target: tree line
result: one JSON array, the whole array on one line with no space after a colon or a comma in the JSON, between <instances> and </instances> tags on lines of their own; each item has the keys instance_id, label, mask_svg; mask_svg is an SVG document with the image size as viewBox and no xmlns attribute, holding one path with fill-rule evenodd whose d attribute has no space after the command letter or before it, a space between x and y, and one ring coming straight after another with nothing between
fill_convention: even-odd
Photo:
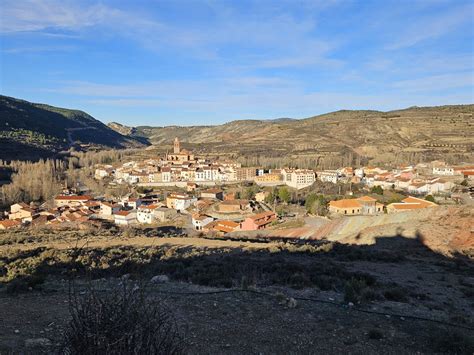
<instances>
[{"instance_id":1,"label":"tree line","mask_svg":"<svg viewBox=\"0 0 474 355\"><path fill-rule=\"evenodd\" d=\"M11 177L11 183L2 186L0 196L2 205L7 206L20 201L27 203L34 201L41 202L47 201L60 191L62 186L61 182L66 166L65 162L61 160L46 160L41 160L36 163L15 161L7 164L1 161L2 166L10 169L14 172Z\"/></svg>"}]
</instances>

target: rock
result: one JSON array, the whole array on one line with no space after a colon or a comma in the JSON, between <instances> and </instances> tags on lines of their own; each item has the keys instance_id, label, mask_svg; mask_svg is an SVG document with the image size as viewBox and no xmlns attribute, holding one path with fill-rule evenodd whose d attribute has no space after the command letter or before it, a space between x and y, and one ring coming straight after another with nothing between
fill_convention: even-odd
<instances>
[{"instance_id":1,"label":"rock","mask_svg":"<svg viewBox=\"0 0 474 355\"><path fill-rule=\"evenodd\" d=\"M295 308L297 305L297 301L293 298L289 298L288 301L288 308Z\"/></svg>"},{"instance_id":2,"label":"rock","mask_svg":"<svg viewBox=\"0 0 474 355\"><path fill-rule=\"evenodd\" d=\"M52 345L51 341L49 339L45 338L33 338L29 339L26 339L25 342L25 347L28 348L48 347Z\"/></svg>"},{"instance_id":3,"label":"rock","mask_svg":"<svg viewBox=\"0 0 474 355\"><path fill-rule=\"evenodd\" d=\"M349 302L348 305L349 307L353 307L354 305L354 303L353 302Z\"/></svg>"},{"instance_id":4,"label":"rock","mask_svg":"<svg viewBox=\"0 0 474 355\"><path fill-rule=\"evenodd\" d=\"M21 332L17 329L15 329L14 332L16 334L20 333Z\"/></svg>"},{"instance_id":5,"label":"rock","mask_svg":"<svg viewBox=\"0 0 474 355\"><path fill-rule=\"evenodd\" d=\"M130 279L131 275L129 274L125 274L121 276L121 280L125 281L126 280Z\"/></svg>"},{"instance_id":6,"label":"rock","mask_svg":"<svg viewBox=\"0 0 474 355\"><path fill-rule=\"evenodd\" d=\"M152 276L151 282L157 284L159 284L169 282L169 277L166 275L157 275L153 277Z\"/></svg>"}]
</instances>

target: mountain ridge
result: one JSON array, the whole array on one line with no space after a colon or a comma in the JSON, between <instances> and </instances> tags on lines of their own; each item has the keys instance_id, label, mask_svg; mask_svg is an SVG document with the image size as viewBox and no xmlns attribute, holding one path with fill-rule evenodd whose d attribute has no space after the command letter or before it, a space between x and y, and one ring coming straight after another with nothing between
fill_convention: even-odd
<instances>
[{"instance_id":1,"label":"mountain ridge","mask_svg":"<svg viewBox=\"0 0 474 355\"><path fill-rule=\"evenodd\" d=\"M62 108L40 103L34 103L21 99L0 95L0 159L9 160L36 160L42 158L53 157L73 147L77 149L98 148L119 148L142 147L143 143L131 137L120 134L85 112L80 110Z\"/></svg>"},{"instance_id":2,"label":"mountain ridge","mask_svg":"<svg viewBox=\"0 0 474 355\"><path fill-rule=\"evenodd\" d=\"M268 157L274 159L280 159L287 157L290 162L300 158L333 160L329 165L348 163L356 156L365 157L368 161L387 162L396 157L403 162L425 159L472 160L474 140L474 104L453 105L404 108L390 111L364 110L340 110L306 118L286 120L235 120L220 125L192 126L166 126L162 127L136 126L133 136L145 137L156 147L169 146L175 137L201 152L213 152L232 158L238 157L251 158L257 163L256 157Z\"/></svg>"}]
</instances>

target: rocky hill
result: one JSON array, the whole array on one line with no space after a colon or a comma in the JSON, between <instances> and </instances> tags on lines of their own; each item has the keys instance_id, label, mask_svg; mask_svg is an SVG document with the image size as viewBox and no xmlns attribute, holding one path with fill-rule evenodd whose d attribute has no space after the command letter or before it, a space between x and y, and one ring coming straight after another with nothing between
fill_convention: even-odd
<instances>
[{"instance_id":1,"label":"rocky hill","mask_svg":"<svg viewBox=\"0 0 474 355\"><path fill-rule=\"evenodd\" d=\"M111 129L83 111L60 108L42 104L38 104L5 96L0 96L0 159L23 159L34 160L41 158L50 157L73 146L84 149L91 148L117 148L140 147L144 144L131 137L123 135Z\"/></svg>"},{"instance_id":2,"label":"rocky hill","mask_svg":"<svg viewBox=\"0 0 474 355\"><path fill-rule=\"evenodd\" d=\"M279 160L317 163L325 167L335 164L348 163L352 160L359 159L376 162L408 161L439 158L455 161L472 159L474 143L474 105L455 105L457 106L417 107L387 112L363 110L356 111L344 110L298 120L282 119L274 120L242 120L214 126L194 126L182 127L178 126L156 127L138 126L131 136L148 138L152 144L158 146L169 145L175 136L199 152L212 152L233 157L240 157L274 163Z\"/></svg>"}]
</instances>

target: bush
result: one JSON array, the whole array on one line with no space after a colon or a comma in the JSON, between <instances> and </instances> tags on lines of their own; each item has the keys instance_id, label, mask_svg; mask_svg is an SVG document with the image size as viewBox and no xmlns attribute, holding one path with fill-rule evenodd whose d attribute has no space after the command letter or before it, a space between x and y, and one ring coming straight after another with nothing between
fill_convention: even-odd
<instances>
[{"instance_id":1,"label":"bush","mask_svg":"<svg viewBox=\"0 0 474 355\"><path fill-rule=\"evenodd\" d=\"M347 302L359 303L361 300L362 292L366 289L367 285L365 281L365 280L355 278L351 278L348 282L346 282L344 293L344 301Z\"/></svg>"},{"instance_id":2,"label":"bush","mask_svg":"<svg viewBox=\"0 0 474 355\"><path fill-rule=\"evenodd\" d=\"M384 292L384 296L387 300L391 301L407 303L408 299L407 292L403 289L399 287L392 287Z\"/></svg>"},{"instance_id":3,"label":"bush","mask_svg":"<svg viewBox=\"0 0 474 355\"><path fill-rule=\"evenodd\" d=\"M89 288L83 296L79 296L74 290L70 292L70 306L71 320L64 334L63 352L67 354L178 354L184 352L183 338L179 332L171 314L160 302L146 297L143 289L125 284L119 288L100 292Z\"/></svg>"},{"instance_id":4,"label":"bush","mask_svg":"<svg viewBox=\"0 0 474 355\"><path fill-rule=\"evenodd\" d=\"M382 339L384 337L383 332L377 329L371 329L368 333L368 337L369 339L378 340Z\"/></svg>"},{"instance_id":5,"label":"bush","mask_svg":"<svg viewBox=\"0 0 474 355\"><path fill-rule=\"evenodd\" d=\"M433 196L431 195L427 195L425 198L425 200L431 202L435 203L435 200Z\"/></svg>"},{"instance_id":6,"label":"bush","mask_svg":"<svg viewBox=\"0 0 474 355\"><path fill-rule=\"evenodd\" d=\"M383 188L380 186L374 186L371 188L371 192L374 193L381 195L383 195Z\"/></svg>"}]
</instances>

